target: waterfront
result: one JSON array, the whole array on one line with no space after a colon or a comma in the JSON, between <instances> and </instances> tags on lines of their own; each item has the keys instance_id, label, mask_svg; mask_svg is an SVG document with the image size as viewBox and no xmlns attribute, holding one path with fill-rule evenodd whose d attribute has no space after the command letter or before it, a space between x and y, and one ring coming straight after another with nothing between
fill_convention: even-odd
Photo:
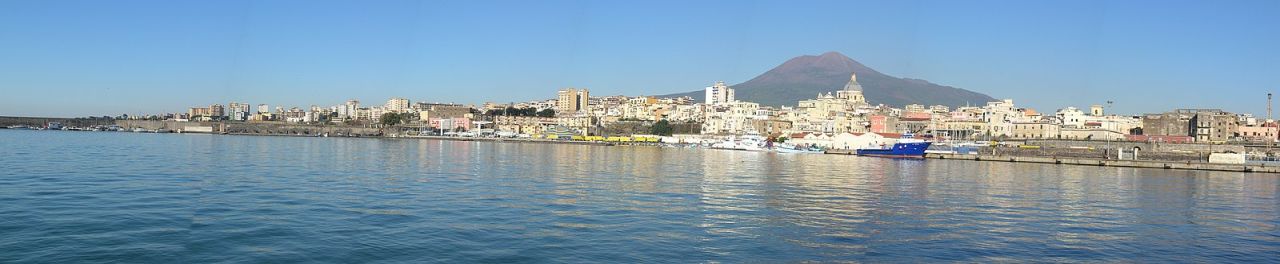
<instances>
[{"instance_id":1,"label":"waterfront","mask_svg":"<svg viewBox=\"0 0 1280 264\"><path fill-rule=\"evenodd\" d=\"M1280 176L1268 174L938 160L897 160L831 155L805 155L690 149L392 139L272 137L0 130L0 204L1 262L605 262L785 262L808 261L927 262L947 261L1156 262L1280 262Z\"/></svg>"}]
</instances>

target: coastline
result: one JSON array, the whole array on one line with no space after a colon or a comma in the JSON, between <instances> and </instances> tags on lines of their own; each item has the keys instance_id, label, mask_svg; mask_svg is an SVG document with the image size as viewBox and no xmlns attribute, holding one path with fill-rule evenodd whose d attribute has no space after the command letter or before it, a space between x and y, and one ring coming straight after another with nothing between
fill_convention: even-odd
<instances>
[{"instance_id":1,"label":"coastline","mask_svg":"<svg viewBox=\"0 0 1280 264\"><path fill-rule=\"evenodd\" d=\"M1025 156L1005 155L930 153L926 153L923 159L958 160L985 162L1001 162L1047 164L1060 165L1095 166L1138 168L1186 170L1236 172L1254 173L1280 173L1280 166L1268 166L1264 164L1226 164L1190 161L1126 160L1070 157ZM661 143L616 142L578 141L536 139L469 137L426 136L387 135L377 136L332 136L336 138L408 139L426 139L433 140L511 143L557 144L574 145L605 146L647 146L660 147ZM243 136L273 136L327 138L322 136L311 135L262 133L214 133L188 132L179 134L222 135ZM856 155L850 150L828 150L823 154L832 155ZM150 132L125 132L129 133L152 133ZM96 132L94 131L77 131L81 132Z\"/></svg>"}]
</instances>

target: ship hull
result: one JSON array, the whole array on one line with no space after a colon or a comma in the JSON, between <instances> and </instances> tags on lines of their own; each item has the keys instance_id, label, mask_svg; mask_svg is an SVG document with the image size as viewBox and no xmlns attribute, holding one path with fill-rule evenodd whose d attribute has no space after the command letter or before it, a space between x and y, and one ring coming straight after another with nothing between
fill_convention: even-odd
<instances>
[{"instance_id":1,"label":"ship hull","mask_svg":"<svg viewBox=\"0 0 1280 264\"><path fill-rule=\"evenodd\" d=\"M926 151L931 144L930 142L917 142L913 143L895 143L892 148L886 149L860 149L856 150L856 154L860 156L895 158L923 158Z\"/></svg>"}]
</instances>

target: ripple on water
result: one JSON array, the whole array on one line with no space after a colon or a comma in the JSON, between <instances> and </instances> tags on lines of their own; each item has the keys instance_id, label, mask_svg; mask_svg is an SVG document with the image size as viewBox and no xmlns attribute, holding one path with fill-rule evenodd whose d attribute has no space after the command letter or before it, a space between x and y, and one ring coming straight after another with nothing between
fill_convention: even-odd
<instances>
[{"instance_id":1,"label":"ripple on water","mask_svg":"<svg viewBox=\"0 0 1280 264\"><path fill-rule=\"evenodd\" d=\"M0 262L382 262L386 263L527 262L1240 262L1280 263L1279 181L1275 175L932 160L894 160L826 155L794 155L706 150L413 140L268 137L0 130L0 211Z\"/></svg>"}]
</instances>

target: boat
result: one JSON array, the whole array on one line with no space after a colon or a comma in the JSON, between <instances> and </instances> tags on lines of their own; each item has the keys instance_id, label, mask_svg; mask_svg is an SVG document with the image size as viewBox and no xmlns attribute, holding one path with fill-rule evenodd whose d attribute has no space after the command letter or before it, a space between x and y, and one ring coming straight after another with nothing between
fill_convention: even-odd
<instances>
[{"instance_id":1,"label":"boat","mask_svg":"<svg viewBox=\"0 0 1280 264\"><path fill-rule=\"evenodd\" d=\"M810 148L805 148L797 146L793 144L787 143L779 143L773 146L772 150L778 153L785 153L816 154L820 154L824 152Z\"/></svg>"},{"instance_id":2,"label":"boat","mask_svg":"<svg viewBox=\"0 0 1280 264\"><path fill-rule=\"evenodd\" d=\"M880 148L857 149L856 154L860 156L884 157L893 158L923 158L926 151L932 143L927 141L911 138L911 134L904 134L902 138L898 139L893 145Z\"/></svg>"},{"instance_id":3,"label":"boat","mask_svg":"<svg viewBox=\"0 0 1280 264\"><path fill-rule=\"evenodd\" d=\"M755 135L745 135L740 137L730 137L723 141L715 143L710 145L710 148L715 149L737 150L756 151L764 151L769 149L764 146L766 145L763 137Z\"/></svg>"}]
</instances>

